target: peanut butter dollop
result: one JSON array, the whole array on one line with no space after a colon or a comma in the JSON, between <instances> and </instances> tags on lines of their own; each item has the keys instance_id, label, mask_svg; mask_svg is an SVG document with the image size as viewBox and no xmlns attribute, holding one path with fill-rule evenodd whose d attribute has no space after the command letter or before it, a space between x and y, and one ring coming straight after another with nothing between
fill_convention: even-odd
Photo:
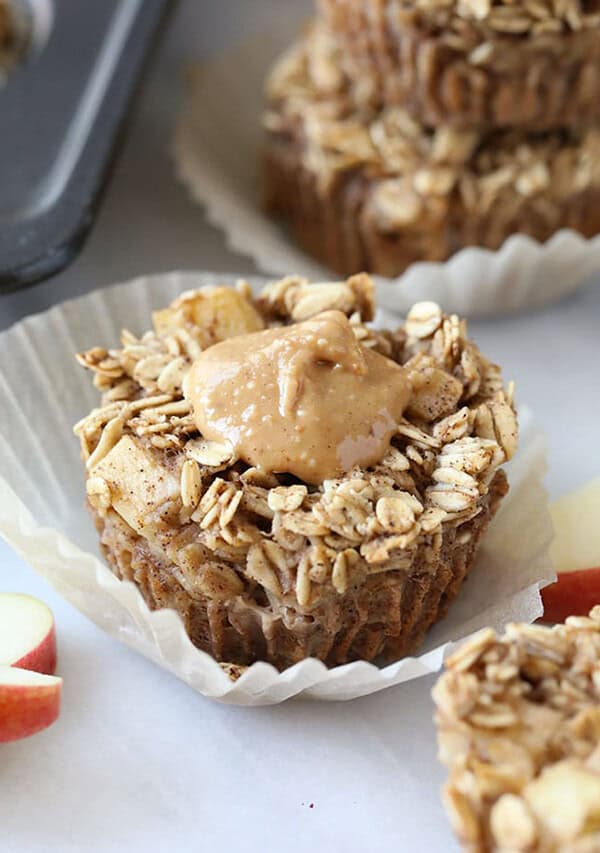
<instances>
[{"instance_id":1,"label":"peanut butter dollop","mask_svg":"<svg viewBox=\"0 0 600 853\"><path fill-rule=\"evenodd\" d=\"M191 405L198 428L205 438L229 442L240 459L267 472L290 473L308 483L316 484L339 476L356 465L365 467L377 463L386 453L400 417L409 400L410 386L404 369L395 362L358 344L346 315L338 311L328 311L304 322L227 339L205 350L194 363L185 381L184 393Z\"/></svg>"}]
</instances>

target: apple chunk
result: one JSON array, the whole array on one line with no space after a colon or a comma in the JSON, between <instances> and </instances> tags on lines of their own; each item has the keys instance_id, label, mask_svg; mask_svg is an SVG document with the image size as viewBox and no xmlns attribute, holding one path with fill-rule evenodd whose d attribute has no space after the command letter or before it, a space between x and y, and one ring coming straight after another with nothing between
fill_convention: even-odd
<instances>
[{"instance_id":1,"label":"apple chunk","mask_svg":"<svg viewBox=\"0 0 600 853\"><path fill-rule=\"evenodd\" d=\"M136 532L148 538L152 538L152 533L157 521L160 507L166 502L180 496L180 478L168 469L136 439L130 436L123 436L93 470L93 476L101 477L109 484L113 508Z\"/></svg>"},{"instance_id":2,"label":"apple chunk","mask_svg":"<svg viewBox=\"0 0 600 853\"><path fill-rule=\"evenodd\" d=\"M218 287L186 292L173 302L170 307L153 313L153 324L157 334L166 334L189 324L195 326L197 333L202 335L202 345L206 347L228 338L264 329L264 322L250 300L232 287Z\"/></svg>"},{"instance_id":3,"label":"apple chunk","mask_svg":"<svg viewBox=\"0 0 600 853\"><path fill-rule=\"evenodd\" d=\"M0 744L30 736L50 726L59 717L62 679L53 676L8 666L0 666Z\"/></svg>"},{"instance_id":4,"label":"apple chunk","mask_svg":"<svg viewBox=\"0 0 600 853\"><path fill-rule=\"evenodd\" d=\"M54 674L56 667L56 640L54 618L49 608L39 600L27 595L15 593L0 593L0 665L13 666L50 675Z\"/></svg>"}]
</instances>

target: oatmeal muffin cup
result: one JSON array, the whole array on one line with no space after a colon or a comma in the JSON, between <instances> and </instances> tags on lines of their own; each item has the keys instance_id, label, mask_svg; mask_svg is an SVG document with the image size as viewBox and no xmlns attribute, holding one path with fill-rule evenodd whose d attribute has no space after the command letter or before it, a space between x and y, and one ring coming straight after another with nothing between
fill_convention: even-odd
<instances>
[{"instance_id":1,"label":"oatmeal muffin cup","mask_svg":"<svg viewBox=\"0 0 600 853\"><path fill-rule=\"evenodd\" d=\"M460 647L447 661L447 670L434 689L441 760L451 771L444 793L446 809L459 840L466 851L528 851L532 853L594 853L600 849L600 607L595 607L587 617L569 617L564 624L552 628L519 624L509 625L501 638L492 629L484 629Z\"/></svg>"},{"instance_id":2,"label":"oatmeal muffin cup","mask_svg":"<svg viewBox=\"0 0 600 853\"><path fill-rule=\"evenodd\" d=\"M338 51L326 30L318 23L278 62L267 84L268 105L265 115L265 199L270 212L288 221L297 241L310 253L336 272L346 275L363 269L386 276L396 276L415 260L442 261L467 245L498 249L511 234L521 233L543 242L561 228L570 228L589 238L600 231L600 131L596 128L546 133L457 131L447 127L431 130L411 117L403 107L390 107L381 111L356 111L347 78L340 71Z\"/></svg>"},{"instance_id":3,"label":"oatmeal muffin cup","mask_svg":"<svg viewBox=\"0 0 600 853\"><path fill-rule=\"evenodd\" d=\"M600 121L600 6L596 0L542 0L538 2L491 0L320 0L321 12L340 48L340 62L355 84L356 103L379 106L402 105L427 126L531 129L537 131L592 124Z\"/></svg>"},{"instance_id":4,"label":"oatmeal muffin cup","mask_svg":"<svg viewBox=\"0 0 600 853\"><path fill-rule=\"evenodd\" d=\"M333 665L356 659L396 659L417 649L430 625L443 616L473 565L481 537L508 487L501 466L516 451L517 427L510 389L504 390L500 369L485 359L467 336L465 322L430 303L417 304L399 329L384 332L373 328L373 284L367 275L358 275L345 282L313 285L295 276L270 284L255 299L246 283L187 292L153 318L154 329L139 338L125 330L120 349L95 348L78 356L102 393L102 404L76 426L86 467L88 501L107 561L118 577L135 583L150 607L178 610L192 642L221 661L242 665L264 659L283 669L310 655Z\"/></svg>"}]
</instances>

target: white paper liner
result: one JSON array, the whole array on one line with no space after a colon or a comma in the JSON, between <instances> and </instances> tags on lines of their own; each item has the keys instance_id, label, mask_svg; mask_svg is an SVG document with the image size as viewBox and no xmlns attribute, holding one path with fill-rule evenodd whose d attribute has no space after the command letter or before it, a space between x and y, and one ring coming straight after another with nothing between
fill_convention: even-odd
<instances>
[{"instance_id":1,"label":"white paper liner","mask_svg":"<svg viewBox=\"0 0 600 853\"><path fill-rule=\"evenodd\" d=\"M301 274L313 280L330 280L332 273L298 248L283 226L272 221L261 208L260 165L260 120L264 107L262 86L273 60L298 33L298 21L283 18L271 23L268 31L238 48L235 52L190 70L190 90L174 143L176 170L195 200L204 205L210 222L224 231L230 249L251 257L261 272L274 275ZM523 235L512 235L497 252L474 247L457 252L448 263L423 262L412 265L401 277L381 280L387 283L383 304L392 311L405 312L415 301L434 300L448 311L471 317L512 313L553 303L578 289L600 266L600 236L588 240L571 230L563 229L543 244Z\"/></svg>"},{"instance_id":2,"label":"white paper liner","mask_svg":"<svg viewBox=\"0 0 600 853\"><path fill-rule=\"evenodd\" d=\"M215 273L174 273L144 278L92 293L22 321L0 337L0 535L68 600L103 629L184 680L197 691L221 701L243 705L273 704L300 694L327 700L351 699L439 670L449 641L455 641L488 624L501 628L508 620L533 621L542 611L538 588L554 579L548 553L552 530L542 478L545 470L545 442L526 410L520 413L522 435L520 450L508 467L511 489L482 546L477 567L447 616L430 634L422 655L379 668L361 661L329 670L315 659L304 660L281 674L265 662L254 664L234 683L210 656L191 645L179 616L171 611L150 612L134 584L117 580L100 558L97 535L84 506L84 473L72 425L98 403L98 393L92 386L89 374L77 365L72 354L95 344L116 345L122 325L139 334L149 327L151 310L167 305L179 292L217 281L233 283L234 278ZM379 312L378 322L391 321L385 312ZM253 286L259 287L264 280L252 279Z\"/></svg>"}]
</instances>

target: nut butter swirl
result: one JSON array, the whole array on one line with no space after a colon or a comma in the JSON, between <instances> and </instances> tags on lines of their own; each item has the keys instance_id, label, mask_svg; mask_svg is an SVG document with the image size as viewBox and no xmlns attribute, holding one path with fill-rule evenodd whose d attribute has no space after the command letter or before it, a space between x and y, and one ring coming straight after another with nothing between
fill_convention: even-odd
<instances>
[{"instance_id":1,"label":"nut butter swirl","mask_svg":"<svg viewBox=\"0 0 600 853\"><path fill-rule=\"evenodd\" d=\"M410 385L403 368L384 356L360 345L356 340L347 317L339 311L328 311L302 323L230 338L205 350L194 363L185 381L184 392L192 407L198 428L207 439L230 442L238 458L267 472L289 473L312 485L338 477L355 466L367 467L376 463L385 455L410 395Z\"/></svg>"}]
</instances>

